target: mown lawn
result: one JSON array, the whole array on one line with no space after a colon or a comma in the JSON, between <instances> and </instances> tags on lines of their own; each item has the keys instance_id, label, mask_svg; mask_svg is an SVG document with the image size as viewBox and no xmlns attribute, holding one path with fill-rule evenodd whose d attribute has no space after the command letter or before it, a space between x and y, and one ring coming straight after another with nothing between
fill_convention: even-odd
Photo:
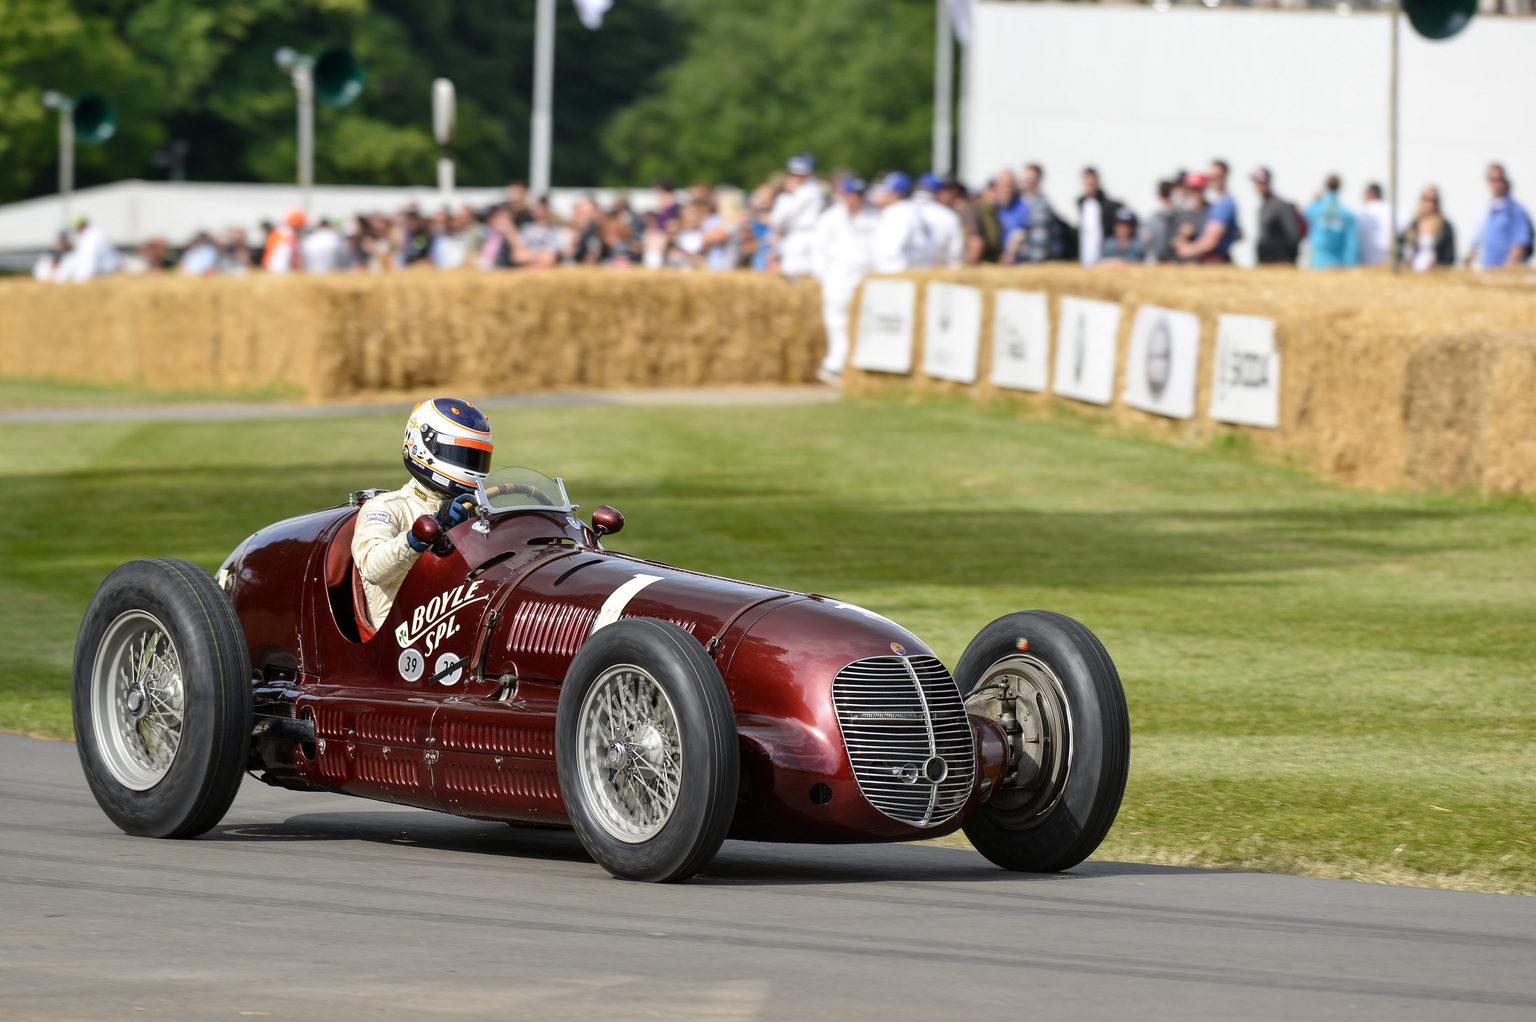
<instances>
[{"instance_id":1,"label":"mown lawn","mask_svg":"<svg viewBox=\"0 0 1536 1022\"><path fill-rule=\"evenodd\" d=\"M1536 518L1527 504L1345 492L1302 474L1215 452L1187 450L967 408L851 402L780 408L547 408L495 413L499 464L525 463L563 476L580 504L615 503L629 518L619 548L681 565L849 599L898 619L929 641L951 666L981 625L1006 611L1041 606L1074 615L1098 632L1123 672L1133 719L1133 761L1125 807L1100 856L1271 869L1536 893L1536 628ZM68 673L74 632L93 587L118 562L148 555L184 556L212 567L249 531L283 516L336 502L354 487L399 484L399 421L364 418L240 423L10 427L0 464L0 729L68 736Z\"/></svg>"}]
</instances>

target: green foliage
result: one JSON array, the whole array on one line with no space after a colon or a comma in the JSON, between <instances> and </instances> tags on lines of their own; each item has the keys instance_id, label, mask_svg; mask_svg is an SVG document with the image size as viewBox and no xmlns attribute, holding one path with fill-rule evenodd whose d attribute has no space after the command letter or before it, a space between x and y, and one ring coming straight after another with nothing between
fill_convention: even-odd
<instances>
[{"instance_id":1,"label":"green foliage","mask_svg":"<svg viewBox=\"0 0 1536 1022\"><path fill-rule=\"evenodd\" d=\"M0 0L0 201L53 192L56 180L56 117L39 103L44 89L101 91L120 111L119 133L110 143L77 156L77 183L82 186L131 177L164 178L153 153L173 137L190 141L189 177L217 181L292 181L294 174L294 95L271 55L284 44L314 54L331 45L349 45L367 68L367 86L358 101L345 109L317 109L316 180L323 183L385 184L430 183L436 151L430 135L430 81L440 75L454 80L460 101L455 150L462 184L491 185L527 175L535 0ZM780 167L789 153L811 148L827 167L921 169L926 163L931 110L933 0L618 0L597 33L582 27L569 0L557 0L553 178L560 184L636 184L660 174L751 183Z\"/></svg>"},{"instance_id":2,"label":"green foliage","mask_svg":"<svg viewBox=\"0 0 1536 1022\"><path fill-rule=\"evenodd\" d=\"M77 156L77 183L82 186L130 177L163 177L152 156L170 137L190 140L189 176L195 179L288 181L294 179L294 93L271 57L281 45L316 54L329 45L349 45L366 67L367 85L359 101L343 109L317 108L316 181L324 183L395 184L432 182L436 147L430 136L430 82L439 75L454 79L459 95L459 124L455 140L462 184L496 185L527 173L534 0L21 0L0 1L0 202L55 190L57 116L41 107L40 96L51 87L71 94L88 89L106 94L121 113L119 133L109 144ZM607 176L608 160L600 145L602 129L615 111L645 89L659 70L680 54L681 21L664 0L623 0L595 33L581 26L569 1L558 3L554 174L558 182L592 182Z\"/></svg>"},{"instance_id":3,"label":"green foliage","mask_svg":"<svg viewBox=\"0 0 1536 1022\"><path fill-rule=\"evenodd\" d=\"M661 174L751 184L781 167L789 154L807 149L816 153L823 167L846 166L867 174L888 168L921 169L927 166L931 130L934 11L932 0L752 0L674 0L692 26L686 56L663 74L660 88L616 115L604 138L614 181L636 182Z\"/></svg>"}]
</instances>

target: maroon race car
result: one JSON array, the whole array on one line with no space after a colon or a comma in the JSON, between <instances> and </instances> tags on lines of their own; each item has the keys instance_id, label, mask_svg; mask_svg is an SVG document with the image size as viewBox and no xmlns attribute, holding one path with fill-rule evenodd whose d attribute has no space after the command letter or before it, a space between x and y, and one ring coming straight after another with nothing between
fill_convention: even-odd
<instances>
[{"instance_id":1,"label":"maroon race car","mask_svg":"<svg viewBox=\"0 0 1536 1022\"><path fill-rule=\"evenodd\" d=\"M621 529L623 516L604 505L583 525L559 480L520 467L494 471L475 495L474 517L447 532L427 516L413 530L430 548L410 571L377 635L368 626L350 546L359 506L381 491L359 491L347 504L276 523L242 542L214 577L192 563L159 558L126 563L105 579L87 608L73 660L73 709L79 752L89 784L108 817L129 834L181 838L206 832L225 815L246 772L287 789L339 792L483 819L573 827L592 857L617 877L656 881L682 880L703 868L727 837L781 842L877 842L931 838L961 829L989 860L1011 870L1056 871L1075 865L1096 848L1115 818L1126 780L1130 733L1120 678L1102 645L1077 621L1041 610L1006 615L980 631L951 674L918 638L885 618L846 602L704 575L606 550L601 539Z\"/></svg>"}]
</instances>

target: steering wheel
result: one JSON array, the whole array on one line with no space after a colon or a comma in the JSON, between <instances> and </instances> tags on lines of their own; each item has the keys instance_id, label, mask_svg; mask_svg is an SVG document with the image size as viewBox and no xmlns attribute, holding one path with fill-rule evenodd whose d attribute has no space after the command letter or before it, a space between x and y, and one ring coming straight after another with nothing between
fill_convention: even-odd
<instances>
[{"instance_id":1,"label":"steering wheel","mask_svg":"<svg viewBox=\"0 0 1536 1022\"><path fill-rule=\"evenodd\" d=\"M539 488L531 484L521 483L508 483L490 487L485 491L488 499L497 496L505 494L523 494L531 496L540 503L549 506L555 506L555 502Z\"/></svg>"}]
</instances>

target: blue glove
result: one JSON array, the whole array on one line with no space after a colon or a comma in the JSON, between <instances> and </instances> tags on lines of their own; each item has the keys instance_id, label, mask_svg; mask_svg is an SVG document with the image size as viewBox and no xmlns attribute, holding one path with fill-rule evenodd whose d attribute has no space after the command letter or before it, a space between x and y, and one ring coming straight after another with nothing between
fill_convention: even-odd
<instances>
[{"instance_id":1,"label":"blue glove","mask_svg":"<svg viewBox=\"0 0 1536 1022\"><path fill-rule=\"evenodd\" d=\"M418 541L413 532L407 530L406 535L406 540L411 549L419 553L425 552L428 548L427 544Z\"/></svg>"},{"instance_id":2,"label":"blue glove","mask_svg":"<svg viewBox=\"0 0 1536 1022\"><path fill-rule=\"evenodd\" d=\"M471 511L462 498L455 498L443 506L435 516L446 531L468 520L471 516Z\"/></svg>"}]
</instances>

